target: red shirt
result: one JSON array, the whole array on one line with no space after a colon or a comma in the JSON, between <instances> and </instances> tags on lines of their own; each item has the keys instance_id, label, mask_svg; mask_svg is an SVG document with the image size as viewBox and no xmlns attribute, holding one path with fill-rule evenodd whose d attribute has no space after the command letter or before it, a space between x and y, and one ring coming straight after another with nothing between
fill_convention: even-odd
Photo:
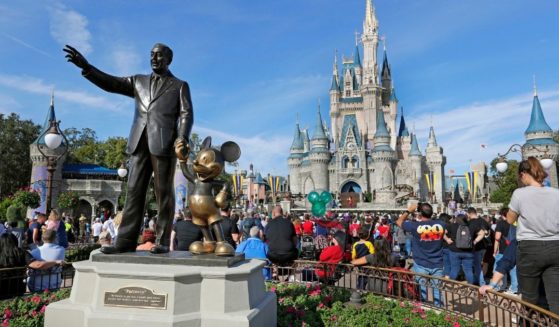
<instances>
[{"instance_id":1,"label":"red shirt","mask_svg":"<svg viewBox=\"0 0 559 327\"><path fill-rule=\"evenodd\" d=\"M316 275L321 279L327 278L333 275L336 265L342 261L344 253L341 247L336 245L332 245L322 250L321 255L320 253L319 261L321 264L328 263L328 265L323 265L315 270Z\"/></svg>"},{"instance_id":2,"label":"red shirt","mask_svg":"<svg viewBox=\"0 0 559 327\"><path fill-rule=\"evenodd\" d=\"M359 237L359 230L361 226L360 224L354 223L349 226L349 232L352 237Z\"/></svg>"},{"instance_id":3,"label":"red shirt","mask_svg":"<svg viewBox=\"0 0 559 327\"><path fill-rule=\"evenodd\" d=\"M313 233L313 229L314 225L312 221L308 220L306 220L302 225L303 233L306 235L312 235Z\"/></svg>"}]
</instances>

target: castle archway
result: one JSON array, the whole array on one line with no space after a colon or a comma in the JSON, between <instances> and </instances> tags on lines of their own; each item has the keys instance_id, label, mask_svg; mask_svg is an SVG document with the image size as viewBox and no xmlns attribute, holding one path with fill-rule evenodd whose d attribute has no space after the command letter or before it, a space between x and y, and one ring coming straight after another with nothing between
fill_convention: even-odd
<instances>
[{"instance_id":1,"label":"castle archway","mask_svg":"<svg viewBox=\"0 0 559 327\"><path fill-rule=\"evenodd\" d=\"M340 197L340 202L342 207L347 208L355 208L358 202L360 202L360 198L362 190L360 186L357 182L351 180L344 183L341 188Z\"/></svg>"},{"instance_id":2,"label":"castle archway","mask_svg":"<svg viewBox=\"0 0 559 327\"><path fill-rule=\"evenodd\" d=\"M341 189L341 193L348 193L352 192L357 193L361 193L362 191L361 186L360 188L359 184L354 181L348 181L342 185Z\"/></svg>"},{"instance_id":3,"label":"castle archway","mask_svg":"<svg viewBox=\"0 0 559 327\"><path fill-rule=\"evenodd\" d=\"M315 190L315 187L313 179L311 177L307 177L304 182L303 187L303 193L305 196L312 191Z\"/></svg>"}]
</instances>

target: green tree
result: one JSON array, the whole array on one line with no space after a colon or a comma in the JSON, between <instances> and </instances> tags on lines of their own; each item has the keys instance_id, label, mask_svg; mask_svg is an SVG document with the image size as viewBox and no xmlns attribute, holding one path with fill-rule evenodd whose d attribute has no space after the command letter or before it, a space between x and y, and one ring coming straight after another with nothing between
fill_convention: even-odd
<instances>
[{"instance_id":1,"label":"green tree","mask_svg":"<svg viewBox=\"0 0 559 327\"><path fill-rule=\"evenodd\" d=\"M10 194L15 193L18 189L29 185L31 175L32 163L30 159L30 150L29 145L38 137L40 130L40 126L35 124L30 120L22 120L15 112L8 115L0 114L0 198Z\"/></svg>"},{"instance_id":2,"label":"green tree","mask_svg":"<svg viewBox=\"0 0 559 327\"><path fill-rule=\"evenodd\" d=\"M65 162L72 163L78 163L101 164L104 157L104 152L97 139L96 132L92 129L88 128L84 128L80 131L72 127L63 131L68 141L68 156Z\"/></svg>"},{"instance_id":3,"label":"green tree","mask_svg":"<svg viewBox=\"0 0 559 327\"><path fill-rule=\"evenodd\" d=\"M106 167L110 168L115 169L119 168L121 164L127 160L126 147L127 143L127 139L123 137L109 137L106 141L99 144L101 150L100 152L104 154L104 156L101 164Z\"/></svg>"},{"instance_id":4,"label":"green tree","mask_svg":"<svg viewBox=\"0 0 559 327\"><path fill-rule=\"evenodd\" d=\"M559 143L559 130L557 130L556 132L555 130L554 137L555 142Z\"/></svg>"},{"instance_id":5,"label":"green tree","mask_svg":"<svg viewBox=\"0 0 559 327\"><path fill-rule=\"evenodd\" d=\"M490 194L490 201L494 203L503 203L505 206L509 204L513 192L518 186L518 167L519 163L515 160L507 160L508 168L505 172L501 173L497 171L496 166L498 160L496 157L491 163L491 172L495 178L495 182L499 188Z\"/></svg>"}]
</instances>

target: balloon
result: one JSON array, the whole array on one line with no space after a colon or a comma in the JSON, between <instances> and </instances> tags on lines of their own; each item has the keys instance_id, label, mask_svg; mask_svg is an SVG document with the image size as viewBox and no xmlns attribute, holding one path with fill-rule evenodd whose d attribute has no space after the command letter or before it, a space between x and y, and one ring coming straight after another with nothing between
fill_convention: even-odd
<instances>
[{"instance_id":1,"label":"balloon","mask_svg":"<svg viewBox=\"0 0 559 327\"><path fill-rule=\"evenodd\" d=\"M307 199L308 197L309 202L313 203L313 204L317 202L318 201L320 197L318 193L315 191L313 191L309 193Z\"/></svg>"},{"instance_id":2,"label":"balloon","mask_svg":"<svg viewBox=\"0 0 559 327\"><path fill-rule=\"evenodd\" d=\"M320 199L322 203L327 204L331 201L332 201L332 197L330 192L324 191L323 191L320 196Z\"/></svg>"},{"instance_id":3,"label":"balloon","mask_svg":"<svg viewBox=\"0 0 559 327\"><path fill-rule=\"evenodd\" d=\"M314 203L312 207L312 214L317 217L321 217L325 214L326 210L324 204L320 203Z\"/></svg>"}]
</instances>

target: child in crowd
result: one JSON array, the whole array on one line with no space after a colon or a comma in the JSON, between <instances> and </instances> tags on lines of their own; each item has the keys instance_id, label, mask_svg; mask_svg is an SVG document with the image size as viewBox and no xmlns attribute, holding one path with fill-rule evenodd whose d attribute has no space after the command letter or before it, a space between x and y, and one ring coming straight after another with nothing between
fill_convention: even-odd
<instances>
[{"instance_id":1,"label":"child in crowd","mask_svg":"<svg viewBox=\"0 0 559 327\"><path fill-rule=\"evenodd\" d=\"M359 231L359 241L353 244L352 249L352 260L358 259L374 253L374 248L372 243L368 240L370 235L369 234L369 230L363 227ZM357 286L358 289L365 289L367 282L367 277L359 275L358 277Z\"/></svg>"}]
</instances>

